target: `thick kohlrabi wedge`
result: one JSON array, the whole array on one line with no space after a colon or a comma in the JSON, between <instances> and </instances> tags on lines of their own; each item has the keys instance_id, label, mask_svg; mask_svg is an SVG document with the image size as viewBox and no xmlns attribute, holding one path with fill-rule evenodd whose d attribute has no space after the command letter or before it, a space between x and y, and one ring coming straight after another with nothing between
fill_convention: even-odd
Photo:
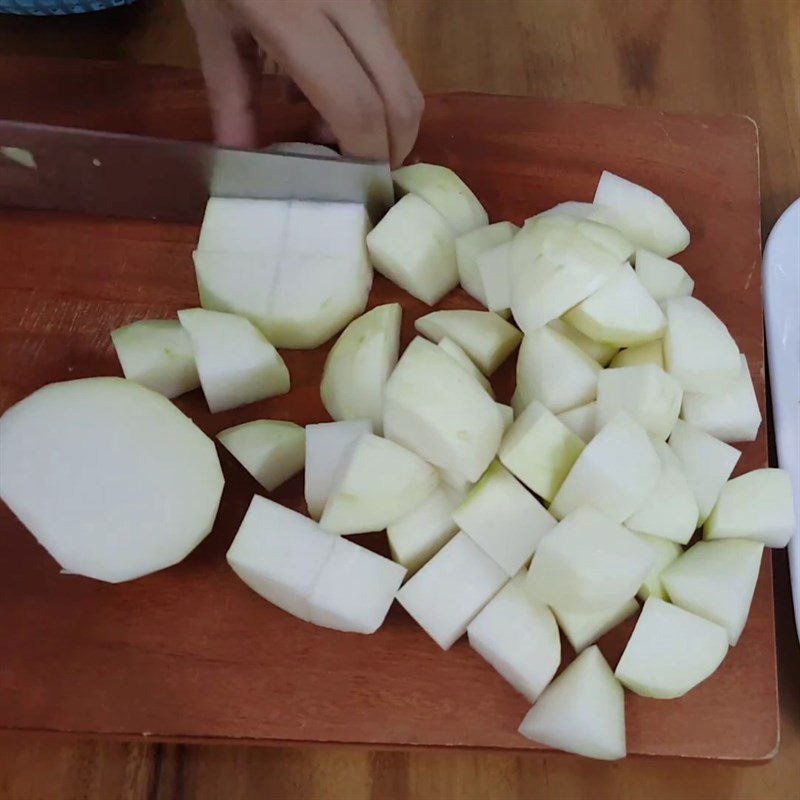
<instances>
[{"instance_id":1,"label":"thick kohlrabi wedge","mask_svg":"<svg viewBox=\"0 0 800 800\"><path fill-rule=\"evenodd\" d=\"M456 251L460 285L464 290L483 305L487 305L487 300L479 271L479 258L481 254L511 240L518 229L511 222L500 222L475 229L458 237L456 241Z\"/></svg>"},{"instance_id":2,"label":"thick kohlrabi wedge","mask_svg":"<svg viewBox=\"0 0 800 800\"><path fill-rule=\"evenodd\" d=\"M132 381L116 378L92 378L48 385L14 405L0 417L0 497L65 571L113 583L134 579L179 562L209 533L215 519L224 481L213 443L165 397Z\"/></svg>"},{"instance_id":3,"label":"thick kohlrabi wedge","mask_svg":"<svg viewBox=\"0 0 800 800\"><path fill-rule=\"evenodd\" d=\"M516 401L523 410L534 398L555 414L593 401L596 397L598 377L601 371L600 365L566 337L547 326L526 335L523 339L518 355L516 375L517 379Z\"/></svg>"},{"instance_id":4,"label":"thick kohlrabi wedge","mask_svg":"<svg viewBox=\"0 0 800 800\"><path fill-rule=\"evenodd\" d=\"M436 342L446 337L455 341L481 370L486 376L491 376L520 343L522 336L519 330L495 313L487 311L460 310L434 311L417 319L415 325L416 331Z\"/></svg>"},{"instance_id":5,"label":"thick kohlrabi wedge","mask_svg":"<svg viewBox=\"0 0 800 800\"><path fill-rule=\"evenodd\" d=\"M515 236L512 247L511 278L511 309L515 320L522 330L529 333L558 318L605 285L621 267L621 261L578 231L575 224L569 229L570 221L551 218L527 225ZM566 227L559 231L556 222L566 223ZM542 232L545 222L552 232Z\"/></svg>"},{"instance_id":6,"label":"thick kohlrabi wedge","mask_svg":"<svg viewBox=\"0 0 800 800\"><path fill-rule=\"evenodd\" d=\"M168 397L173 398L198 387L200 383L191 342L178 320L162 320L148 319L135 322L111 332L111 337L125 377Z\"/></svg>"},{"instance_id":7,"label":"thick kohlrabi wedge","mask_svg":"<svg viewBox=\"0 0 800 800\"><path fill-rule=\"evenodd\" d=\"M661 462L652 442L643 427L624 412L619 412L584 448L564 481L550 506L550 511L558 520L582 506L589 505L603 511L614 520L622 522L643 505L656 487L661 473Z\"/></svg>"},{"instance_id":8,"label":"thick kohlrabi wedge","mask_svg":"<svg viewBox=\"0 0 800 800\"><path fill-rule=\"evenodd\" d=\"M224 446L267 491L272 491L280 485L303 469L305 458L305 431L303 427L291 422L279 420L255 420L222 431L216 436Z\"/></svg>"},{"instance_id":9,"label":"thick kohlrabi wedge","mask_svg":"<svg viewBox=\"0 0 800 800\"><path fill-rule=\"evenodd\" d=\"M615 675L622 684L635 693L647 697L664 699L681 697L708 677L719 667L728 651L728 633L723 627L660 599L651 596L646 602L629 641L616 668Z\"/></svg>"},{"instance_id":10,"label":"thick kohlrabi wedge","mask_svg":"<svg viewBox=\"0 0 800 800\"><path fill-rule=\"evenodd\" d=\"M321 516L332 490L341 463L347 460L357 440L364 434L372 432L370 420L360 420L329 423L310 424L305 427L305 498L309 515L318 521Z\"/></svg>"},{"instance_id":11,"label":"thick kohlrabi wedge","mask_svg":"<svg viewBox=\"0 0 800 800\"><path fill-rule=\"evenodd\" d=\"M614 356L609 364L609 368L617 368L633 366L652 365L664 369L663 346L663 341L659 339L643 344L621 350Z\"/></svg>"},{"instance_id":12,"label":"thick kohlrabi wedge","mask_svg":"<svg viewBox=\"0 0 800 800\"><path fill-rule=\"evenodd\" d=\"M727 390L713 394L692 392L683 394L682 417L689 423L726 442L752 441L757 437L762 417L745 355L740 355L741 365L739 375Z\"/></svg>"},{"instance_id":13,"label":"thick kohlrabi wedge","mask_svg":"<svg viewBox=\"0 0 800 800\"><path fill-rule=\"evenodd\" d=\"M649 190L630 181L606 171L601 176L594 197L594 203L604 207L606 223L618 229L639 247L648 249L664 257L669 257L685 249L690 243L689 231L675 213L663 199Z\"/></svg>"},{"instance_id":14,"label":"thick kohlrabi wedge","mask_svg":"<svg viewBox=\"0 0 800 800\"><path fill-rule=\"evenodd\" d=\"M481 386L454 360L434 344L418 337L406 349L386 385L384 413L384 435L410 449L432 464L469 481L477 481L497 453L503 430L503 418L496 404Z\"/></svg>"},{"instance_id":15,"label":"thick kohlrabi wedge","mask_svg":"<svg viewBox=\"0 0 800 800\"><path fill-rule=\"evenodd\" d=\"M460 531L401 588L397 595L397 600L440 647L446 651L465 633L469 624L507 581L509 576L466 534Z\"/></svg>"},{"instance_id":16,"label":"thick kohlrabi wedge","mask_svg":"<svg viewBox=\"0 0 800 800\"><path fill-rule=\"evenodd\" d=\"M453 518L453 513L465 499L466 494L443 484L436 489L424 502L401 519L387 527L387 535L392 559L406 567L409 573L414 573L436 554L458 531L458 527Z\"/></svg>"},{"instance_id":17,"label":"thick kohlrabi wedge","mask_svg":"<svg viewBox=\"0 0 800 800\"><path fill-rule=\"evenodd\" d=\"M439 477L435 469L414 453L390 440L366 432L358 439L352 451L340 466L320 521L321 528L335 534L354 534L381 530L401 519L426 500L439 484Z\"/></svg>"},{"instance_id":18,"label":"thick kohlrabi wedge","mask_svg":"<svg viewBox=\"0 0 800 800\"><path fill-rule=\"evenodd\" d=\"M741 372L741 361L738 347L723 322L706 306L696 298L687 296L667 299L665 306L668 324L664 342L664 354L665 368L683 387L686 392L696 392L713 394L730 390L734 385Z\"/></svg>"},{"instance_id":19,"label":"thick kohlrabi wedge","mask_svg":"<svg viewBox=\"0 0 800 800\"><path fill-rule=\"evenodd\" d=\"M710 542L702 541L696 543L662 573L661 581L672 602L677 605L724 627L728 632L730 646L736 645L746 624L760 569L764 547L763 543L737 539Z\"/></svg>"},{"instance_id":20,"label":"thick kohlrabi wedge","mask_svg":"<svg viewBox=\"0 0 800 800\"><path fill-rule=\"evenodd\" d=\"M760 542L769 547L778 548L785 547L796 530L796 522L791 481L788 472L775 468L762 468L750 472L728 481L722 488L715 505L703 528L704 538L710 540L740 538Z\"/></svg>"},{"instance_id":21,"label":"thick kohlrabi wedge","mask_svg":"<svg viewBox=\"0 0 800 800\"><path fill-rule=\"evenodd\" d=\"M594 646L584 651L545 690L521 723L519 731L523 736L550 747L591 758L603 760L616 760L626 757L625 709L624 692L598 648Z\"/></svg>"},{"instance_id":22,"label":"thick kohlrabi wedge","mask_svg":"<svg viewBox=\"0 0 800 800\"><path fill-rule=\"evenodd\" d=\"M227 561L236 574L254 591L275 605L293 615L307 621L311 619L312 611L310 597L319 576L332 551L337 538L321 530L317 524L299 513L259 496L255 496L226 555Z\"/></svg>"},{"instance_id":23,"label":"thick kohlrabi wedge","mask_svg":"<svg viewBox=\"0 0 800 800\"><path fill-rule=\"evenodd\" d=\"M399 304L394 303L376 307L349 324L342 333L328 355L324 368L320 391L324 407L335 421L371 419L373 431L378 434L382 433L383 415L383 396L385 384L398 359L401 316L402 312Z\"/></svg>"},{"instance_id":24,"label":"thick kohlrabi wedge","mask_svg":"<svg viewBox=\"0 0 800 800\"><path fill-rule=\"evenodd\" d=\"M596 425L598 430L605 426L617 413L624 410L640 423L651 436L662 441L668 438L679 416L683 394L680 384L661 368L654 365L643 365L604 370L598 377L596 416Z\"/></svg>"},{"instance_id":25,"label":"thick kohlrabi wedge","mask_svg":"<svg viewBox=\"0 0 800 800\"><path fill-rule=\"evenodd\" d=\"M535 701L553 677L561 661L560 639L556 623L550 608L528 598L524 585L525 579L524 573L519 573L489 602L467 628L469 643L500 675L531 702Z\"/></svg>"},{"instance_id":26,"label":"thick kohlrabi wedge","mask_svg":"<svg viewBox=\"0 0 800 800\"><path fill-rule=\"evenodd\" d=\"M637 249L635 255L635 267L637 275L642 283L654 299L660 302L672 297L687 296L692 294L694 289L694 281L681 266L675 262L644 249Z\"/></svg>"},{"instance_id":27,"label":"thick kohlrabi wedge","mask_svg":"<svg viewBox=\"0 0 800 800\"><path fill-rule=\"evenodd\" d=\"M584 612L569 611L553 608L553 612L561 629L576 652L579 653L629 617L637 613L639 606L636 600L632 598L616 606L603 609Z\"/></svg>"},{"instance_id":28,"label":"thick kohlrabi wedge","mask_svg":"<svg viewBox=\"0 0 800 800\"><path fill-rule=\"evenodd\" d=\"M288 392L290 387L289 373L283 360L274 347L247 319L231 314L197 308L178 311L181 324L191 339L202 388L210 409L214 413Z\"/></svg>"},{"instance_id":29,"label":"thick kohlrabi wedge","mask_svg":"<svg viewBox=\"0 0 800 800\"><path fill-rule=\"evenodd\" d=\"M494 461L483 476L471 490L464 501L453 513L454 522L512 577L529 562L543 536L555 526L556 521L544 508L514 477L499 461Z\"/></svg>"},{"instance_id":30,"label":"thick kohlrabi wedge","mask_svg":"<svg viewBox=\"0 0 800 800\"><path fill-rule=\"evenodd\" d=\"M451 170L444 166L422 163L396 169L392 175L398 194L410 193L423 199L433 207L448 223L457 237L485 225L488 221L488 215L474 194L462 180Z\"/></svg>"},{"instance_id":31,"label":"thick kohlrabi wedge","mask_svg":"<svg viewBox=\"0 0 800 800\"><path fill-rule=\"evenodd\" d=\"M613 345L609 345L594 341L563 320L564 319L555 319L548 323L548 326L552 328L575 344L588 355L596 361L602 366L606 366L612 359L618 351L617 347Z\"/></svg>"},{"instance_id":32,"label":"thick kohlrabi wedge","mask_svg":"<svg viewBox=\"0 0 800 800\"><path fill-rule=\"evenodd\" d=\"M599 289L564 315L564 320L593 340L617 347L627 347L639 345L663 337L666 325L666 319L660 307L644 287L631 267L625 263Z\"/></svg>"},{"instance_id":33,"label":"thick kohlrabi wedge","mask_svg":"<svg viewBox=\"0 0 800 800\"><path fill-rule=\"evenodd\" d=\"M584 444L588 443L594 437L596 430L596 401L562 412L556 416L563 424L579 437Z\"/></svg>"},{"instance_id":34,"label":"thick kohlrabi wedge","mask_svg":"<svg viewBox=\"0 0 800 800\"><path fill-rule=\"evenodd\" d=\"M673 541L656 536L651 536L646 534L636 533L637 537L651 547L656 553L656 559L637 594L643 601L652 596L665 600L669 599L662 583L661 576L666 568L682 555L683 549L679 544Z\"/></svg>"},{"instance_id":35,"label":"thick kohlrabi wedge","mask_svg":"<svg viewBox=\"0 0 800 800\"><path fill-rule=\"evenodd\" d=\"M503 465L530 489L548 503L552 500L584 447L583 442L561 421L539 402L534 399L516 420L503 438L498 455Z\"/></svg>"},{"instance_id":36,"label":"thick kohlrabi wedge","mask_svg":"<svg viewBox=\"0 0 800 800\"><path fill-rule=\"evenodd\" d=\"M585 613L618 606L635 596L655 560L655 551L628 530L599 511L587 506L574 511L541 539L527 575L526 588L531 598L558 609Z\"/></svg>"},{"instance_id":37,"label":"thick kohlrabi wedge","mask_svg":"<svg viewBox=\"0 0 800 800\"><path fill-rule=\"evenodd\" d=\"M339 536L334 543L329 555L318 575L309 597L311 610L310 621L314 624L341 631L365 634L374 633L382 624L406 573L405 567Z\"/></svg>"},{"instance_id":38,"label":"thick kohlrabi wedge","mask_svg":"<svg viewBox=\"0 0 800 800\"><path fill-rule=\"evenodd\" d=\"M466 353L461 346L448 337L444 337L438 341L438 347L450 356L462 366L487 392L492 397L494 397L494 392L490 381L480 370Z\"/></svg>"},{"instance_id":39,"label":"thick kohlrabi wedge","mask_svg":"<svg viewBox=\"0 0 800 800\"><path fill-rule=\"evenodd\" d=\"M653 444L661 463L661 473L654 489L632 515L625 522L626 526L632 530L681 544L685 544L689 541L699 524L699 510L696 498L682 465L675 453L666 443L654 440Z\"/></svg>"},{"instance_id":40,"label":"thick kohlrabi wedge","mask_svg":"<svg viewBox=\"0 0 800 800\"><path fill-rule=\"evenodd\" d=\"M415 194L408 194L392 207L378 224L367 236L367 246L375 269L410 294L428 304L433 305L458 284L458 277L454 234L447 222L437 211L423 199Z\"/></svg>"},{"instance_id":41,"label":"thick kohlrabi wedge","mask_svg":"<svg viewBox=\"0 0 800 800\"><path fill-rule=\"evenodd\" d=\"M697 502L699 512L698 525L702 525L710 513L741 455L740 451L679 419L669 439L669 446L678 459Z\"/></svg>"}]
</instances>

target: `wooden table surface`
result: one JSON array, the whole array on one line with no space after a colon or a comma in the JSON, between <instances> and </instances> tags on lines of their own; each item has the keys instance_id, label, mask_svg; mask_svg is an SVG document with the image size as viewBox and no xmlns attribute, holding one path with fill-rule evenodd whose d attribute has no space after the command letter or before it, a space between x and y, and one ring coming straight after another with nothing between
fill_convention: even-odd
<instances>
[{"instance_id":1,"label":"wooden table surface","mask_svg":"<svg viewBox=\"0 0 800 800\"><path fill-rule=\"evenodd\" d=\"M761 134L763 219L765 232L800 190L800 8L798 0L415 0L395 0L388 4L393 27L426 92L460 89L657 107L673 110L747 114L757 120ZM562 756L446 753L392 753L345 749L301 750L81 742L39 737L0 737L0 800L226 798L231 800L309 798L398 800L402 798L569 798L573 797L712 798L800 798L800 653L789 606L787 565L784 553L775 557L775 584L781 684L782 742L778 756L768 765L754 767L685 761L633 760L609 765ZM197 58L178 0L140 0L137 7L80 18L49 20L0 18L0 51L8 54L69 55L196 67Z\"/></svg>"}]
</instances>

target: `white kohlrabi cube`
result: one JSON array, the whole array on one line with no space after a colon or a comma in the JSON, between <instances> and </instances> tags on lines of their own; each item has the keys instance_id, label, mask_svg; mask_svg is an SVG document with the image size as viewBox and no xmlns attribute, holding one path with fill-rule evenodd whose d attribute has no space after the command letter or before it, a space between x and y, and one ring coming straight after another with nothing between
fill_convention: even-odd
<instances>
[{"instance_id":1,"label":"white kohlrabi cube","mask_svg":"<svg viewBox=\"0 0 800 800\"><path fill-rule=\"evenodd\" d=\"M535 400L528 405L503 438L498 455L503 465L524 484L547 502L552 500L584 447L583 442L561 421L539 402Z\"/></svg>"},{"instance_id":2,"label":"white kohlrabi cube","mask_svg":"<svg viewBox=\"0 0 800 800\"><path fill-rule=\"evenodd\" d=\"M642 344L663 337L666 326L666 318L658 303L653 299L629 265L624 264L595 292L564 315L565 320L591 339L618 347L628 347Z\"/></svg>"},{"instance_id":3,"label":"white kohlrabi cube","mask_svg":"<svg viewBox=\"0 0 800 800\"><path fill-rule=\"evenodd\" d=\"M289 392L290 386L289 372L283 360L274 347L247 319L231 314L196 308L178 311L179 320L191 339L202 388L210 409L213 413Z\"/></svg>"},{"instance_id":4,"label":"white kohlrabi cube","mask_svg":"<svg viewBox=\"0 0 800 800\"><path fill-rule=\"evenodd\" d=\"M659 440L667 440L680 414L683 391L679 383L662 369L652 364L604 370L598 377L596 416L597 431L605 426L617 413L624 410L640 423L651 436Z\"/></svg>"},{"instance_id":5,"label":"white kohlrabi cube","mask_svg":"<svg viewBox=\"0 0 800 800\"><path fill-rule=\"evenodd\" d=\"M478 259L481 254L511 240L518 229L511 222L498 222L471 231L458 237L456 241L456 250L459 278L462 288L484 306L487 302L478 268Z\"/></svg>"},{"instance_id":6,"label":"white kohlrabi cube","mask_svg":"<svg viewBox=\"0 0 800 800\"><path fill-rule=\"evenodd\" d=\"M519 573L489 602L467 628L469 643L500 675L531 702L535 701L553 677L561 661L560 639L557 624L549 607L529 599L524 587L525 573Z\"/></svg>"},{"instance_id":7,"label":"white kohlrabi cube","mask_svg":"<svg viewBox=\"0 0 800 800\"><path fill-rule=\"evenodd\" d=\"M373 431L378 434L382 433L383 415L383 396L385 384L398 359L401 317L402 311L399 304L393 303L376 307L351 322L342 333L327 357L320 388L321 398L326 409L335 421L371 419Z\"/></svg>"},{"instance_id":8,"label":"white kohlrabi cube","mask_svg":"<svg viewBox=\"0 0 800 800\"><path fill-rule=\"evenodd\" d=\"M635 255L635 269L639 279L654 299L660 302L671 297L687 296L692 294L694 289L694 282L681 265L675 262L644 249L637 249Z\"/></svg>"},{"instance_id":9,"label":"white kohlrabi cube","mask_svg":"<svg viewBox=\"0 0 800 800\"><path fill-rule=\"evenodd\" d=\"M458 284L458 274L453 231L443 217L423 199L415 194L408 194L392 207L378 224L367 236L367 246L375 269L398 286L429 305L433 305Z\"/></svg>"},{"instance_id":10,"label":"white kohlrabi cube","mask_svg":"<svg viewBox=\"0 0 800 800\"><path fill-rule=\"evenodd\" d=\"M594 195L594 203L603 207L606 214L605 222L621 231L639 247L646 248L664 257L669 257L685 249L690 241L689 231L665 201L652 191L604 170Z\"/></svg>"},{"instance_id":11,"label":"white kohlrabi cube","mask_svg":"<svg viewBox=\"0 0 800 800\"><path fill-rule=\"evenodd\" d=\"M594 646L584 651L545 690L521 723L518 731L525 737L560 750L600 760L616 760L626 757L625 710L624 692L598 648Z\"/></svg>"},{"instance_id":12,"label":"white kohlrabi cube","mask_svg":"<svg viewBox=\"0 0 800 800\"><path fill-rule=\"evenodd\" d=\"M601 371L600 365L568 339L549 327L543 327L526 335L523 339L518 355L516 376L518 401L523 408L535 398L555 414L593 401L596 397L598 377Z\"/></svg>"},{"instance_id":13,"label":"white kohlrabi cube","mask_svg":"<svg viewBox=\"0 0 800 800\"><path fill-rule=\"evenodd\" d=\"M605 634L639 611L639 605L635 599L631 598L618 605L603 609L582 612L562 610L556 608L552 609L558 623L574 650L578 653L601 638Z\"/></svg>"},{"instance_id":14,"label":"white kohlrabi cube","mask_svg":"<svg viewBox=\"0 0 800 800\"><path fill-rule=\"evenodd\" d=\"M271 254L207 251L195 250L193 257L201 306L206 309L237 314L251 321L262 333L269 334L270 329L273 292L280 265L280 256Z\"/></svg>"},{"instance_id":15,"label":"white kohlrabi cube","mask_svg":"<svg viewBox=\"0 0 800 800\"><path fill-rule=\"evenodd\" d=\"M225 253L252 253L276 257L280 254L288 222L289 202L281 200L263 200L211 197L207 202L198 243L197 250Z\"/></svg>"},{"instance_id":16,"label":"white kohlrabi cube","mask_svg":"<svg viewBox=\"0 0 800 800\"><path fill-rule=\"evenodd\" d=\"M667 371L681 384L686 392L696 392L713 394L729 390L734 384L741 370L739 349L724 323L706 306L696 298L687 296L667 299L665 306L668 324L664 342L664 359Z\"/></svg>"},{"instance_id":17,"label":"white kohlrabi cube","mask_svg":"<svg viewBox=\"0 0 800 800\"><path fill-rule=\"evenodd\" d=\"M138 321L112 331L111 337L125 377L169 398L173 398L198 387L200 383L190 339L177 320L161 320L149 319Z\"/></svg>"},{"instance_id":18,"label":"white kohlrabi cube","mask_svg":"<svg viewBox=\"0 0 800 800\"><path fill-rule=\"evenodd\" d=\"M562 423L580 438L582 442L586 444L594 437L596 429L596 401L562 412L556 416Z\"/></svg>"},{"instance_id":19,"label":"white kohlrabi cube","mask_svg":"<svg viewBox=\"0 0 800 800\"><path fill-rule=\"evenodd\" d=\"M292 422L279 420L255 420L222 431L216 436L224 446L267 491L272 491L287 480L303 469L305 457L305 431L303 427Z\"/></svg>"},{"instance_id":20,"label":"white kohlrabi cube","mask_svg":"<svg viewBox=\"0 0 800 800\"><path fill-rule=\"evenodd\" d=\"M724 627L728 632L730 646L736 645L746 623L760 570L764 544L740 539L711 541L701 541L696 543L662 573L661 580L672 602L677 605Z\"/></svg>"},{"instance_id":21,"label":"white kohlrabi cube","mask_svg":"<svg viewBox=\"0 0 800 800\"><path fill-rule=\"evenodd\" d=\"M474 194L455 172L441 165L419 163L394 170L392 175L398 194L412 193L423 199L433 207L449 224L457 237L488 224L488 215Z\"/></svg>"},{"instance_id":22,"label":"white kohlrabi cube","mask_svg":"<svg viewBox=\"0 0 800 800\"><path fill-rule=\"evenodd\" d=\"M6 410L0 418L0 497L64 571L112 583L131 580L180 562L210 532L215 519L224 482L214 443L165 397L133 381L107 376L46 385Z\"/></svg>"},{"instance_id":23,"label":"white kohlrabi cube","mask_svg":"<svg viewBox=\"0 0 800 800\"><path fill-rule=\"evenodd\" d=\"M683 395L682 417L689 423L726 442L753 441L757 436L762 417L745 355L740 355L741 365L739 375L731 386L725 391L713 394L691 392Z\"/></svg>"},{"instance_id":24,"label":"white kohlrabi cube","mask_svg":"<svg viewBox=\"0 0 800 800\"><path fill-rule=\"evenodd\" d=\"M384 435L407 447L438 467L470 481L477 481L496 454L502 436L503 420L495 402L477 382L454 360L434 344L418 337L407 347L387 383L385 392Z\"/></svg>"},{"instance_id":25,"label":"white kohlrabi cube","mask_svg":"<svg viewBox=\"0 0 800 800\"><path fill-rule=\"evenodd\" d=\"M652 596L665 600L669 599L661 580L662 574L666 568L682 555L683 551L681 545L676 542L656 536L652 536L636 532L637 537L651 547L656 552L656 559L637 594L643 601Z\"/></svg>"},{"instance_id":26,"label":"white kohlrabi cube","mask_svg":"<svg viewBox=\"0 0 800 800\"><path fill-rule=\"evenodd\" d=\"M435 490L422 504L401 519L387 527L387 537L392 558L413 573L434 556L458 531L458 527L453 520L453 512L465 500L466 494L443 484Z\"/></svg>"},{"instance_id":27,"label":"white kohlrabi cube","mask_svg":"<svg viewBox=\"0 0 800 800\"><path fill-rule=\"evenodd\" d=\"M453 514L453 519L460 529L469 535L511 577L527 564L543 536L556 525L555 520L500 462L494 461L471 491L463 503Z\"/></svg>"},{"instance_id":28,"label":"white kohlrabi cube","mask_svg":"<svg viewBox=\"0 0 800 800\"><path fill-rule=\"evenodd\" d=\"M236 574L254 591L272 603L291 614L307 621L311 618L312 610L310 597L317 580L332 551L336 538L322 531L314 522L292 510L259 496L255 496L226 555L227 561Z\"/></svg>"},{"instance_id":29,"label":"white kohlrabi cube","mask_svg":"<svg viewBox=\"0 0 800 800\"><path fill-rule=\"evenodd\" d=\"M785 547L796 530L796 522L791 481L788 472L775 468L761 468L734 478L724 485L717 501L703 528L704 538L709 540L740 538L761 542L768 547L778 548Z\"/></svg>"},{"instance_id":30,"label":"white kohlrabi cube","mask_svg":"<svg viewBox=\"0 0 800 800\"><path fill-rule=\"evenodd\" d=\"M485 375L490 376L506 359L518 345L523 336L515 327L495 313L487 311L478 311L459 309L432 312L417 319L415 325L417 331L437 343L444 337L450 338L460 346Z\"/></svg>"},{"instance_id":31,"label":"white kohlrabi cube","mask_svg":"<svg viewBox=\"0 0 800 800\"><path fill-rule=\"evenodd\" d=\"M586 336L571 325L560 318L548 322L548 326L567 338L602 366L606 366L612 359L619 350L616 346L610 345L595 341Z\"/></svg>"},{"instance_id":32,"label":"white kohlrabi cube","mask_svg":"<svg viewBox=\"0 0 800 800\"><path fill-rule=\"evenodd\" d=\"M702 525L710 513L741 455L740 451L679 419L669 439L669 446L678 459L697 501L699 512L698 525Z\"/></svg>"},{"instance_id":33,"label":"white kohlrabi cube","mask_svg":"<svg viewBox=\"0 0 800 800\"><path fill-rule=\"evenodd\" d=\"M620 270L620 260L586 237L574 227L571 234L565 229L560 238L556 237L548 244L543 244L542 224L546 221L550 225L557 221L553 218L525 226L513 240L511 271L511 309L517 324L528 334L560 316L603 287Z\"/></svg>"},{"instance_id":34,"label":"white kohlrabi cube","mask_svg":"<svg viewBox=\"0 0 800 800\"><path fill-rule=\"evenodd\" d=\"M311 608L310 621L315 624L341 631L368 634L374 633L382 624L406 573L405 568L398 564L350 541L340 537L335 540L329 556L318 575L309 598Z\"/></svg>"},{"instance_id":35,"label":"white kohlrabi cube","mask_svg":"<svg viewBox=\"0 0 800 800\"><path fill-rule=\"evenodd\" d=\"M661 462L661 474L655 487L643 503L625 522L626 526L632 530L681 544L687 544L699 524L699 509L695 495L690 485L680 461L674 452L666 443L659 441L652 441Z\"/></svg>"},{"instance_id":36,"label":"white kohlrabi cube","mask_svg":"<svg viewBox=\"0 0 800 800\"><path fill-rule=\"evenodd\" d=\"M543 538L539 544L527 575L526 587L530 597L560 610L585 612L615 607L635 596L655 559L655 552L623 526L593 508L587 506L577 510L564 519Z\"/></svg>"},{"instance_id":37,"label":"white kohlrabi cube","mask_svg":"<svg viewBox=\"0 0 800 800\"><path fill-rule=\"evenodd\" d=\"M646 501L656 487L661 473L661 462L652 442L643 427L623 411L602 428L583 450L561 486L550 507L550 511L558 520L584 505L589 505L601 510L618 522L624 521Z\"/></svg>"},{"instance_id":38,"label":"white kohlrabi cube","mask_svg":"<svg viewBox=\"0 0 800 800\"><path fill-rule=\"evenodd\" d=\"M358 439L365 433L372 432L370 420L311 424L306 426L305 450L305 498L309 515L318 521L330 495L341 463L347 460Z\"/></svg>"},{"instance_id":39,"label":"white kohlrabi cube","mask_svg":"<svg viewBox=\"0 0 800 800\"><path fill-rule=\"evenodd\" d=\"M664 370L663 345L663 340L659 339L640 345L620 350L612 359L608 367L615 368L646 365L654 365Z\"/></svg>"},{"instance_id":40,"label":"white kohlrabi cube","mask_svg":"<svg viewBox=\"0 0 800 800\"><path fill-rule=\"evenodd\" d=\"M488 378L484 375L467 354L458 344L448 337L443 337L437 344L441 349L459 363L465 370L469 374L476 379L479 384L485 389L490 396L494 397L494 391Z\"/></svg>"},{"instance_id":41,"label":"white kohlrabi cube","mask_svg":"<svg viewBox=\"0 0 800 800\"><path fill-rule=\"evenodd\" d=\"M439 484L439 476L434 468L417 455L398 444L370 433L364 433L357 441L353 449L341 464L320 520L321 527L333 534L353 534L382 530L402 518L427 499Z\"/></svg>"},{"instance_id":42,"label":"white kohlrabi cube","mask_svg":"<svg viewBox=\"0 0 800 800\"><path fill-rule=\"evenodd\" d=\"M511 306L511 287L510 276L512 239L477 255L477 267L482 286L483 295L485 299L485 304L488 309L497 313L508 311Z\"/></svg>"},{"instance_id":43,"label":"white kohlrabi cube","mask_svg":"<svg viewBox=\"0 0 800 800\"><path fill-rule=\"evenodd\" d=\"M666 699L681 697L708 677L719 667L728 651L728 633L723 627L655 597L647 600L615 671L616 678L630 690L645 697Z\"/></svg>"},{"instance_id":44,"label":"white kohlrabi cube","mask_svg":"<svg viewBox=\"0 0 800 800\"><path fill-rule=\"evenodd\" d=\"M447 650L465 633L469 624L507 581L509 576L466 534L461 531L453 538L401 588L397 595L397 600L443 650Z\"/></svg>"}]
</instances>

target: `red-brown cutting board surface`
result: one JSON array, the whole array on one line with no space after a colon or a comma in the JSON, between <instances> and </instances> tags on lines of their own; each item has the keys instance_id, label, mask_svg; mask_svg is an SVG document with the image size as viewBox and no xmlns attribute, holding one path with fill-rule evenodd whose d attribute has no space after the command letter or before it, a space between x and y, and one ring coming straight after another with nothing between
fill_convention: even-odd
<instances>
[{"instance_id":1,"label":"red-brown cutting board surface","mask_svg":"<svg viewBox=\"0 0 800 800\"><path fill-rule=\"evenodd\" d=\"M515 732L529 705L462 641L443 653L396 603L379 633L367 637L313 627L285 614L250 591L226 566L224 555L257 485L225 451L220 453L227 482L219 516L211 535L180 565L120 586L65 575L3 505L0 509L0 728L189 740L361 744L378 747L441 746L537 749ZM679 258L696 280L696 293L726 321L749 362L764 410L757 132L751 121L740 117L710 118L507 97L451 94L430 97L414 158L452 166L472 187L494 220L522 220L564 199L591 200L600 171L606 168L652 188L669 202L691 230L693 243ZM46 383L89 376L121 374L109 337L110 329L141 317L172 317L178 309L198 304L191 257L198 230L191 226L0 210L0 411ZM630 753L754 760L770 757L778 743L778 716L770 555L766 555L745 633L716 674L679 701L656 701L627 694L627 734ZM83 62L0 59L0 96L5 117L177 138L206 139L210 134L201 82L192 72ZM285 351L293 388L286 396L211 416L198 390L176 401L210 435L234 424L257 418L283 418L305 423L327 420L317 390L327 347L310 352ZM263 90L271 104L263 116L266 140L303 140L311 117L308 108L273 80ZM427 309L393 285L377 277L369 304L397 301L403 304L405 342L413 336L413 320ZM756 442L745 445L738 472L766 465L764 428ZM633 625L632 620L600 641L613 667ZM304 511L301 475L274 494L276 500ZM511 358L494 380L500 400L510 397L514 366ZM474 307L459 290L441 301L442 308ZM377 533L359 540L380 550L385 544ZM565 642L564 663L574 657Z\"/></svg>"}]
</instances>

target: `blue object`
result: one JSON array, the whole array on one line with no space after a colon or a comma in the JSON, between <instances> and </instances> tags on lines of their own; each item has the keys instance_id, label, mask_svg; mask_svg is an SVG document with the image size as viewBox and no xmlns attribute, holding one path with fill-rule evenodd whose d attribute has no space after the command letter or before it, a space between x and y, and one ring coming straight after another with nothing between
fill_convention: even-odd
<instances>
[{"instance_id":1,"label":"blue object","mask_svg":"<svg viewBox=\"0 0 800 800\"><path fill-rule=\"evenodd\" d=\"M42 16L64 15L100 11L115 7L119 7L131 4L136 0L0 0L0 13L21 15Z\"/></svg>"}]
</instances>

